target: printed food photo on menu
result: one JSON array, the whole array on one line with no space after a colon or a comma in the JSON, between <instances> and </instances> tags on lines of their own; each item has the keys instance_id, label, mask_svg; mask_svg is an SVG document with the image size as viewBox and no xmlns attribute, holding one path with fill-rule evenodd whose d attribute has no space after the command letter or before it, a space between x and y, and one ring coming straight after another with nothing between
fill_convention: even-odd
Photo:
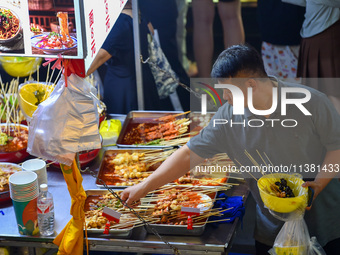
<instances>
[{"instance_id":1,"label":"printed food photo on menu","mask_svg":"<svg viewBox=\"0 0 340 255\"><path fill-rule=\"evenodd\" d=\"M21 25L22 23L19 17L23 17L21 16L22 10L21 1L1 1L0 4L0 53L24 53L24 43L23 30Z\"/></svg>"},{"instance_id":2,"label":"printed food photo on menu","mask_svg":"<svg viewBox=\"0 0 340 255\"><path fill-rule=\"evenodd\" d=\"M73 0L47 0L43 1L31 0L29 2L30 27L31 33L31 38L32 54L37 55L46 55L44 54L56 55L60 54L64 55L77 56L77 49L76 26L74 11L74 4Z\"/></svg>"}]
</instances>

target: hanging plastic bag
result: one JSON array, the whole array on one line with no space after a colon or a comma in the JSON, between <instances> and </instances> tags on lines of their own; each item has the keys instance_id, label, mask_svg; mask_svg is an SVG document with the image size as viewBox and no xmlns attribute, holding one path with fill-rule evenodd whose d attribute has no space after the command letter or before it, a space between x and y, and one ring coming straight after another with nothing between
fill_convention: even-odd
<instances>
[{"instance_id":1,"label":"hanging plastic bag","mask_svg":"<svg viewBox=\"0 0 340 255\"><path fill-rule=\"evenodd\" d=\"M317 242L315 237L310 238L307 226L303 219L288 221L284 224L275 240L273 248L269 250L269 254L274 255L327 255L322 248Z\"/></svg>"},{"instance_id":2,"label":"hanging plastic bag","mask_svg":"<svg viewBox=\"0 0 340 255\"><path fill-rule=\"evenodd\" d=\"M98 127L99 120L97 108L98 101L94 87L81 78L73 74L67 78L67 88L65 85L65 77L62 77L48 99L41 103L33 114L29 129L28 146L27 151L32 155L67 165L71 165L75 157L75 153L82 151L96 149L101 147L101 142Z\"/></svg>"},{"instance_id":3,"label":"hanging plastic bag","mask_svg":"<svg viewBox=\"0 0 340 255\"><path fill-rule=\"evenodd\" d=\"M309 234L308 229L304 221L305 220L291 220L293 221L288 221L284 224L276 238L274 244L273 249L269 253L273 255L308 255L309 238Z\"/></svg>"},{"instance_id":4,"label":"hanging plastic bag","mask_svg":"<svg viewBox=\"0 0 340 255\"><path fill-rule=\"evenodd\" d=\"M308 189L301 186L304 182L301 175L295 174L274 173L265 175L259 179L257 184L259 189L260 195L264 205L275 218L285 222L275 240L273 247L268 253L272 255L326 255L321 247L317 242L315 237L310 238L307 225L303 219L308 200ZM288 189L288 186L294 196L292 197L281 197L285 195Z\"/></svg>"}]
</instances>

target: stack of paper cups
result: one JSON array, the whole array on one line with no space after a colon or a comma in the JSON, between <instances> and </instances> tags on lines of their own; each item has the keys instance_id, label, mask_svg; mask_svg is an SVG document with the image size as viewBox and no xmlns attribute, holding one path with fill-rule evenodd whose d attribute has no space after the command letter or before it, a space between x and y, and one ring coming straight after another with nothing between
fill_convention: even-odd
<instances>
[{"instance_id":1,"label":"stack of paper cups","mask_svg":"<svg viewBox=\"0 0 340 255\"><path fill-rule=\"evenodd\" d=\"M45 161L44 161L40 159L32 159L25 161L22 165L22 170L25 171L29 171L34 172L37 174L38 178L38 186L39 188L41 184L47 184L47 176L46 165Z\"/></svg>"},{"instance_id":2,"label":"stack of paper cups","mask_svg":"<svg viewBox=\"0 0 340 255\"><path fill-rule=\"evenodd\" d=\"M28 172L22 171L13 174L9 178L10 196L12 200L18 225L19 233L25 235L34 235L39 233L39 229L37 227L37 198L39 193L37 177L37 174L33 172Z\"/></svg>"}]
</instances>

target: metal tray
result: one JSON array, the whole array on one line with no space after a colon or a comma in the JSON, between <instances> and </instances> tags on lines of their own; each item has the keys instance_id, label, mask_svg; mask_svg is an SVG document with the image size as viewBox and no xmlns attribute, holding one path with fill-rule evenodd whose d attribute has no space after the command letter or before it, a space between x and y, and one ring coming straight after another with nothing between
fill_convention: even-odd
<instances>
[{"instance_id":1,"label":"metal tray","mask_svg":"<svg viewBox=\"0 0 340 255\"><path fill-rule=\"evenodd\" d=\"M167 235L171 235L190 236L198 236L202 235L205 229L206 225L206 222L204 225L200 226L196 226L194 225L192 230L188 230L186 225L176 225L156 224L150 224L150 226L156 230L159 234ZM147 232L152 235L152 231L148 228L146 227Z\"/></svg>"},{"instance_id":2,"label":"metal tray","mask_svg":"<svg viewBox=\"0 0 340 255\"><path fill-rule=\"evenodd\" d=\"M110 229L109 231L109 235L103 234L104 229L87 229L88 234L92 234L101 235L104 237L110 236L121 237L129 238L132 234L133 227L125 229ZM108 190L98 189L93 189L91 190L87 190L85 191L87 196L92 195L104 195L110 192Z\"/></svg>"},{"instance_id":3,"label":"metal tray","mask_svg":"<svg viewBox=\"0 0 340 255\"><path fill-rule=\"evenodd\" d=\"M202 235L204 231L207 224L208 219L207 217L203 224L198 226L193 225L193 229L192 230L188 230L186 225L177 225L157 224L150 224L150 226L154 228L159 234L170 235L191 236L197 236ZM215 199L217 195L217 192L215 192L209 196L213 199ZM145 227L147 232L152 235L152 231L149 228ZM175 187L178 188L178 186Z\"/></svg>"},{"instance_id":4,"label":"metal tray","mask_svg":"<svg viewBox=\"0 0 340 255\"><path fill-rule=\"evenodd\" d=\"M97 178L101 178L101 176L105 169L105 161L104 161L106 154L111 153L117 153L132 152L130 153L137 152L150 151L150 149L142 149L132 148L130 149L122 149L110 150L106 150L103 156L101 164L97 175L96 184L99 188L104 188L104 185L100 184L100 183ZM131 186L133 185L127 186L118 186L110 184L107 184L108 187L113 188L119 189L126 188ZM153 171L157 169L161 163L157 163L149 168L148 171ZM154 147L155 152L159 150L160 152L165 151L167 150L165 149L159 148L155 149ZM105 181L105 179L102 180Z\"/></svg>"},{"instance_id":5,"label":"metal tray","mask_svg":"<svg viewBox=\"0 0 340 255\"><path fill-rule=\"evenodd\" d=\"M123 141L125 136L130 129L132 124L151 123L158 123L153 120L155 119L169 115L174 115L183 112L177 111L131 111L126 117L125 121L119 136L117 140L116 145L120 148L149 148L147 149L154 148L162 148L175 147L173 146L141 145L126 144L125 145Z\"/></svg>"}]
</instances>

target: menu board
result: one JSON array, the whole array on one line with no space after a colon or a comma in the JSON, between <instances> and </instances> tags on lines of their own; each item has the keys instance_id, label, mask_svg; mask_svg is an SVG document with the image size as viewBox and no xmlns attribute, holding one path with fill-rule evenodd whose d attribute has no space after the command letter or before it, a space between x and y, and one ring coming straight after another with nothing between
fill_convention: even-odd
<instances>
[{"instance_id":1,"label":"menu board","mask_svg":"<svg viewBox=\"0 0 340 255\"><path fill-rule=\"evenodd\" d=\"M87 71L117 19L127 0L25 0L0 0L0 54L11 56L30 56L56 58L60 55L67 58L85 59L85 66Z\"/></svg>"},{"instance_id":2,"label":"menu board","mask_svg":"<svg viewBox=\"0 0 340 255\"><path fill-rule=\"evenodd\" d=\"M84 49L82 37L81 22L81 12L79 4L79 0L30 0L26 1L12 0L1 0L0 5L0 55L20 56L57 57L59 53L66 58L84 58Z\"/></svg>"}]
</instances>

